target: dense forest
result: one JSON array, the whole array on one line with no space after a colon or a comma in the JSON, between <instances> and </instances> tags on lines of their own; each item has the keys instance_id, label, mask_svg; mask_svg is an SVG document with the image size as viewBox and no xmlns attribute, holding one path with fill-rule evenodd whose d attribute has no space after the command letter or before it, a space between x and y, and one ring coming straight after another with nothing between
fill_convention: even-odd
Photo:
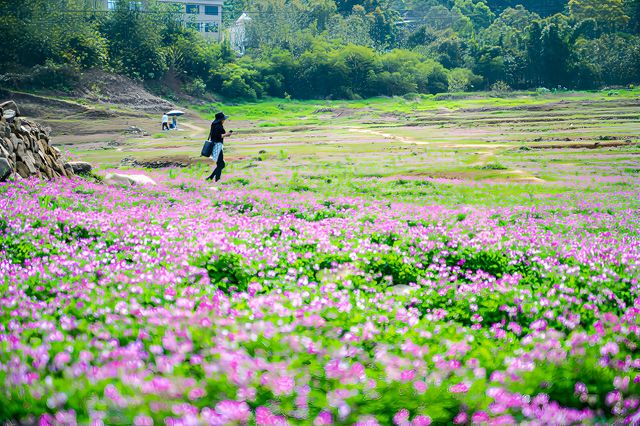
<instances>
[{"instance_id":1,"label":"dense forest","mask_svg":"<svg viewBox=\"0 0 640 426\"><path fill-rule=\"evenodd\" d=\"M209 91L231 99L254 99L266 96L302 98L342 98L488 90L534 89L545 90L562 88L589 89L640 83L640 0L226 0L223 18L228 27L244 10L252 18L246 28L246 54L240 57L227 43L207 42L182 23L178 13L165 3L147 1L143 9L132 7L129 0L118 0L115 11L108 13L90 8L87 0L5 0L0 12L0 32L3 36L3 51L0 57L0 84L29 88L69 88L83 69L100 68L150 82L169 78L180 81L188 92L197 96Z\"/></svg>"}]
</instances>

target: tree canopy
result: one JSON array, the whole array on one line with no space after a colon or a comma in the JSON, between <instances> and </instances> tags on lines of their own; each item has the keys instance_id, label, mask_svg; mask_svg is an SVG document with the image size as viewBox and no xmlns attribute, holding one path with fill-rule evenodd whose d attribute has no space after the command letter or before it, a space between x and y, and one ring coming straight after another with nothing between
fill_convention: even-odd
<instances>
[{"instance_id":1,"label":"tree canopy","mask_svg":"<svg viewBox=\"0 0 640 426\"><path fill-rule=\"evenodd\" d=\"M0 11L0 30L6 41L0 61L4 73L40 73L29 84L56 85L68 74L95 67L128 75L138 80L153 81L172 76L189 88L205 89L229 98L253 99L268 96L290 96L298 98L344 98L489 89L496 84L521 90L541 87L596 88L608 85L627 85L640 83L640 0L420 0L226 0L223 16L226 27L230 26L243 11L249 14L246 55L239 57L226 42L208 41L186 26L172 4L148 0L143 9L132 7L128 0L118 0L112 12L97 10L93 0L6 0Z\"/></svg>"}]
</instances>

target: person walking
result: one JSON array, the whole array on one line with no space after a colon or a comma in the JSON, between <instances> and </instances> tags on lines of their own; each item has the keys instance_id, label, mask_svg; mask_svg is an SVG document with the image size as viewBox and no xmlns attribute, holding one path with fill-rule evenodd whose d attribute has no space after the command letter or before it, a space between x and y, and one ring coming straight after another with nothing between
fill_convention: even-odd
<instances>
[{"instance_id":1,"label":"person walking","mask_svg":"<svg viewBox=\"0 0 640 426\"><path fill-rule=\"evenodd\" d=\"M169 124L168 126L169 120L169 118L167 114L165 112L162 117L162 130L169 130Z\"/></svg>"},{"instance_id":2,"label":"person walking","mask_svg":"<svg viewBox=\"0 0 640 426\"><path fill-rule=\"evenodd\" d=\"M214 143L213 152L211 157L216 164L216 167L210 175L205 180L215 180L215 182L220 181L222 170L225 168L226 164L223 157L223 148L224 138L230 136L233 132L232 130L227 133L223 126L228 117L224 115L224 113L220 112L215 115L215 120L212 122L209 136L209 140Z\"/></svg>"}]
</instances>

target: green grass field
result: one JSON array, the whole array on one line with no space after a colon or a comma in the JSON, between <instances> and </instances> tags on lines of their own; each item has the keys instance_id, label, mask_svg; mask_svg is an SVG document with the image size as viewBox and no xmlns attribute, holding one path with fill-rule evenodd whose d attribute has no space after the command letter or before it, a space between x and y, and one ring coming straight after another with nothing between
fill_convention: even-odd
<instances>
[{"instance_id":1,"label":"green grass field","mask_svg":"<svg viewBox=\"0 0 640 426\"><path fill-rule=\"evenodd\" d=\"M489 94L425 96L414 98L380 98L358 101L312 101L270 100L232 105L215 104L191 107L180 122L180 132L158 132L157 117L141 114L86 121L67 119L63 126L68 134L60 134L55 141L66 145L71 156L90 161L101 168L116 168L122 158L129 156L142 161L171 158L193 164L189 173L205 175L211 161L197 157L214 113L221 110L231 117L226 127L236 132L226 143L225 152L228 165L222 186L258 189L363 195L384 199L390 197L428 203L437 197L445 202L506 204L556 193L602 191L604 186L635 185L639 176L640 90L621 90L613 92L569 92L541 95L534 93L514 93L499 97ZM148 130L149 136L123 134L122 130L131 124Z\"/></svg>"}]
</instances>

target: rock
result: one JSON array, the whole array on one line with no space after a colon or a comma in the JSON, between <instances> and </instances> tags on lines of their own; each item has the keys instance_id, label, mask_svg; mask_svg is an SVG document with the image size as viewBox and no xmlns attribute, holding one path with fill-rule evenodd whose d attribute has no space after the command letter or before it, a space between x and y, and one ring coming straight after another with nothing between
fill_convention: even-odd
<instances>
[{"instance_id":1,"label":"rock","mask_svg":"<svg viewBox=\"0 0 640 426\"><path fill-rule=\"evenodd\" d=\"M18 157L24 159L26 156L26 148L24 143L20 140L17 144L15 151Z\"/></svg>"},{"instance_id":2,"label":"rock","mask_svg":"<svg viewBox=\"0 0 640 426\"><path fill-rule=\"evenodd\" d=\"M182 162L178 161L165 157L161 157L157 160L152 160L148 161L138 160L131 156L127 156L120 160L120 165L129 167L142 168L158 169L163 168L183 168L188 166L188 159Z\"/></svg>"},{"instance_id":3,"label":"rock","mask_svg":"<svg viewBox=\"0 0 640 426\"><path fill-rule=\"evenodd\" d=\"M0 182L4 182L5 181L10 177L12 173L12 169L7 159L5 158L0 158Z\"/></svg>"},{"instance_id":4,"label":"rock","mask_svg":"<svg viewBox=\"0 0 640 426\"><path fill-rule=\"evenodd\" d=\"M9 152L6 149L3 145L4 144L0 143L0 157L5 158L9 158L10 156Z\"/></svg>"},{"instance_id":5,"label":"rock","mask_svg":"<svg viewBox=\"0 0 640 426\"><path fill-rule=\"evenodd\" d=\"M0 147L1 147L7 151L7 152L12 150L12 144L8 139L2 138L0 136Z\"/></svg>"},{"instance_id":6,"label":"rock","mask_svg":"<svg viewBox=\"0 0 640 426\"><path fill-rule=\"evenodd\" d=\"M115 185L126 185L130 186L137 185L150 185L155 186L156 182L148 176L142 175L130 175L115 173L108 173L104 180L105 183Z\"/></svg>"},{"instance_id":7,"label":"rock","mask_svg":"<svg viewBox=\"0 0 640 426\"><path fill-rule=\"evenodd\" d=\"M29 169L25 163L21 161L17 161L16 164L16 172L23 178L28 178L30 175Z\"/></svg>"},{"instance_id":8,"label":"rock","mask_svg":"<svg viewBox=\"0 0 640 426\"><path fill-rule=\"evenodd\" d=\"M17 150L21 140L17 138L15 134L11 133L10 138L13 150Z\"/></svg>"},{"instance_id":9,"label":"rock","mask_svg":"<svg viewBox=\"0 0 640 426\"><path fill-rule=\"evenodd\" d=\"M46 167L45 166L43 172L47 179L51 180L55 177L54 176L50 168Z\"/></svg>"},{"instance_id":10,"label":"rock","mask_svg":"<svg viewBox=\"0 0 640 426\"><path fill-rule=\"evenodd\" d=\"M9 122L20 116L20 112L17 106L14 101L8 101L0 104L0 116L4 119Z\"/></svg>"},{"instance_id":11,"label":"rock","mask_svg":"<svg viewBox=\"0 0 640 426\"><path fill-rule=\"evenodd\" d=\"M30 174L34 175L37 174L36 162L31 151L26 151L24 156L23 159L24 162L27 166L29 170Z\"/></svg>"},{"instance_id":12,"label":"rock","mask_svg":"<svg viewBox=\"0 0 640 426\"><path fill-rule=\"evenodd\" d=\"M67 169L68 171L67 165L70 166L70 167L74 174L89 174L92 170L92 166L90 163L86 162L79 161L75 161L73 162L69 162L65 164L65 169Z\"/></svg>"},{"instance_id":13,"label":"rock","mask_svg":"<svg viewBox=\"0 0 640 426\"><path fill-rule=\"evenodd\" d=\"M136 126L130 126L129 128L125 130L124 134L130 134L140 136L149 136L149 133L142 129Z\"/></svg>"},{"instance_id":14,"label":"rock","mask_svg":"<svg viewBox=\"0 0 640 426\"><path fill-rule=\"evenodd\" d=\"M64 165L63 164L59 162L55 162L53 165L53 170L61 176L66 176L66 173L64 169Z\"/></svg>"}]
</instances>

